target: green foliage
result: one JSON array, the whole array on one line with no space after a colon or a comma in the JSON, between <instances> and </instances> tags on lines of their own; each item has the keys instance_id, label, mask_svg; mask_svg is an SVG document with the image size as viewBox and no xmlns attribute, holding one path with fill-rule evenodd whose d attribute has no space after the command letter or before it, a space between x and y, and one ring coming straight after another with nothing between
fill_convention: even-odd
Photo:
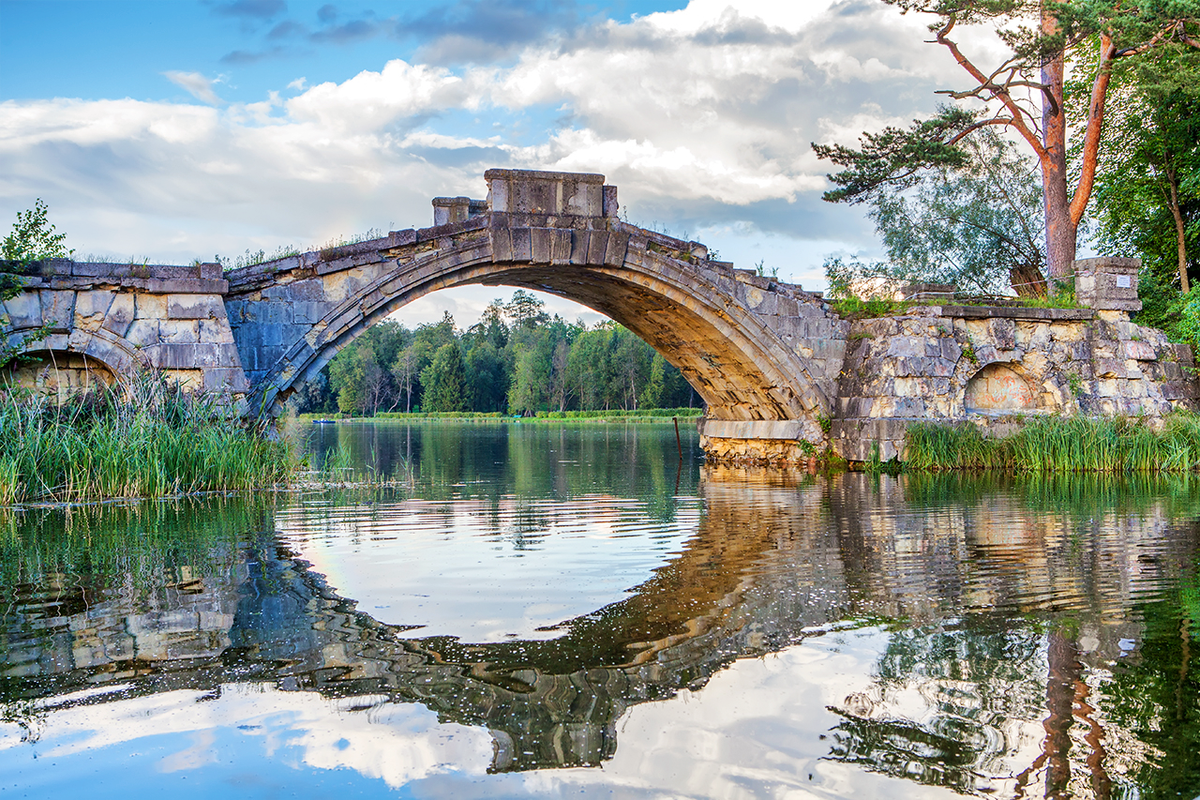
<instances>
[{"instance_id":1,"label":"green foliage","mask_svg":"<svg viewBox=\"0 0 1200 800\"><path fill-rule=\"evenodd\" d=\"M186 393L153 375L143 375L128 383L77 396L60 405L43 396L23 396L19 389L0 393L0 504L34 500L78 501L120 497L158 497L207 491L262 488L288 480L294 463L287 444L269 441L245 429L235 420L221 416L213 400Z\"/></svg>"},{"instance_id":2,"label":"green foliage","mask_svg":"<svg viewBox=\"0 0 1200 800\"><path fill-rule=\"evenodd\" d=\"M1017 433L1003 438L987 438L978 426L968 423L953 425L918 423L907 428L906 468L917 470L991 469L1020 472L1182 472L1200 470L1200 416L1183 411L1167 417L1160 432L1153 430L1143 420L1135 418L1041 417L1027 420Z\"/></svg>"},{"instance_id":3,"label":"green foliage","mask_svg":"<svg viewBox=\"0 0 1200 800\"><path fill-rule=\"evenodd\" d=\"M915 120L911 128L904 130L890 126L877 133L864 133L860 140L863 149L856 150L837 144L829 145L811 144L817 156L845 168L840 172L827 178L839 188L824 193L825 201L857 203L871 201L881 193L907 189L919 183L922 170L934 168L961 169L969 164L968 153L952 142L976 123L978 115L957 106L942 105L931 119Z\"/></svg>"},{"instance_id":4,"label":"green foliage","mask_svg":"<svg viewBox=\"0 0 1200 800\"><path fill-rule=\"evenodd\" d=\"M232 259L218 255L214 255L214 261L222 265L223 271L230 271L299 255L302 251L291 245L279 246L273 253L267 254L265 250L261 249L254 251L247 249L243 254Z\"/></svg>"},{"instance_id":5,"label":"green foliage","mask_svg":"<svg viewBox=\"0 0 1200 800\"><path fill-rule=\"evenodd\" d=\"M865 298L858 296L851 287L855 266L843 264L842 260L834 258L826 262L826 270L829 283L830 305L833 311L844 319L851 320L868 319L902 314L914 303L906 300L897 300L884 296L869 296ZM866 338L868 334L863 334L857 338Z\"/></svg>"},{"instance_id":6,"label":"green foliage","mask_svg":"<svg viewBox=\"0 0 1200 800\"><path fill-rule=\"evenodd\" d=\"M959 291L978 294L1000 293L1006 289L1015 270L1023 270L1022 274L1039 274L1044 264L1044 225L1040 192L1035 177L1036 167L1016 152L1015 146L987 129L965 139L960 148L969 158L964 165L922 169L905 179L902 192L892 187L880 187L869 194L870 216L888 255L886 262L844 264L840 259L827 260L825 267L828 278L851 286L869 283L890 286L916 281L953 285Z\"/></svg>"},{"instance_id":7,"label":"green foliage","mask_svg":"<svg viewBox=\"0 0 1200 800\"><path fill-rule=\"evenodd\" d=\"M6 265L0 264L0 302L16 296L22 289L21 275L25 272L31 262L56 258L70 258L74 250L65 248L66 233L56 233L55 226L48 221L48 207L39 197L33 209L17 213L17 220L0 245L0 260L10 262ZM44 326L39 330L26 332L20 345L0 344L0 368L4 368L19 356L22 346L47 338L50 329ZM7 318L0 312L0 324L7 324ZM0 474L7 468L0 462Z\"/></svg>"},{"instance_id":8,"label":"green foliage","mask_svg":"<svg viewBox=\"0 0 1200 800\"><path fill-rule=\"evenodd\" d=\"M17 220L12 229L0 245L0 259L24 263L45 259L62 258L70 258L74 251L65 247L66 234L56 233L55 226L48 221L48 208L41 199L37 199L33 209L17 213Z\"/></svg>"},{"instance_id":9,"label":"green foliage","mask_svg":"<svg viewBox=\"0 0 1200 800\"><path fill-rule=\"evenodd\" d=\"M434 412L457 412L467 410L467 390L465 373L462 354L456 341L444 345L437 351L431 363L421 373L422 382L425 387L424 402L426 410Z\"/></svg>"},{"instance_id":10,"label":"green foliage","mask_svg":"<svg viewBox=\"0 0 1200 800\"><path fill-rule=\"evenodd\" d=\"M1045 231L1049 272L1056 277L1068 274L1074 256L1079 222L1078 205L1089 200L1093 183L1083 179L1097 162L1095 151L1077 146L1074 194L1068 186L1068 132L1099 137L1103 114L1088 112L1070 125L1065 109L1088 105L1094 88L1100 101L1108 94L1106 82L1063 81L1063 60L1084 64L1090 61L1109 69L1116 65L1146 63L1172 56L1192 66L1200 62L1200 15L1194 2L1129 3L1118 0L1064 0L1052 3L1023 0L884 0L898 9L932 15L932 42L946 48L963 68L964 88L941 91L959 103L986 103L980 112L959 105L941 106L931 119L915 121L906 131L894 127L861 136L861 149L813 144L816 154L844 168L829 179L837 187L824 195L830 202L876 202L914 187L924 171L953 172L977 161L964 150L969 137L984 127L1004 127L1027 145L1040 162L1046 219ZM980 24L995 30L1010 52L996 64L978 64L960 45L962 28ZM1033 93L1043 107L1041 115L1024 100L1025 92Z\"/></svg>"},{"instance_id":11,"label":"green foliage","mask_svg":"<svg viewBox=\"0 0 1200 800\"><path fill-rule=\"evenodd\" d=\"M325 386L319 379L296 394L297 411L327 414L336 411L351 414L420 413L442 408L446 398L434 399L429 383L441 369L429 371L437 355L448 344L457 347L463 372L462 412L503 412L526 415L547 411L560 411L698 405L698 397L677 369L625 328L608 321L590 329L581 323L571 324L545 313L541 299L518 289L511 302L493 301L477 323L460 332L449 314L436 324L422 325L413 332L391 320L374 325L340 351L325 369Z\"/></svg>"}]
</instances>

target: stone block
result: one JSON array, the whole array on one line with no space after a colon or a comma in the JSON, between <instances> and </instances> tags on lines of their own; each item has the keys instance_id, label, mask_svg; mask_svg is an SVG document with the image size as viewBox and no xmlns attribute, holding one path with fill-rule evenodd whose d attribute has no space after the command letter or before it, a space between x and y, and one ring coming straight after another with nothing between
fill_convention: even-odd
<instances>
[{"instance_id":1,"label":"stone block","mask_svg":"<svg viewBox=\"0 0 1200 800\"><path fill-rule=\"evenodd\" d=\"M157 320L167 318L167 295L147 292L139 292L135 294L136 308L135 319L152 319Z\"/></svg>"},{"instance_id":2,"label":"stone block","mask_svg":"<svg viewBox=\"0 0 1200 800\"><path fill-rule=\"evenodd\" d=\"M1141 303L1138 297L1138 274L1140 267L1140 260L1104 257L1078 260L1074 264L1076 276L1075 280L1076 296L1082 306L1098 310L1136 311L1141 309Z\"/></svg>"},{"instance_id":3,"label":"stone block","mask_svg":"<svg viewBox=\"0 0 1200 800\"><path fill-rule=\"evenodd\" d=\"M225 367L236 367L240 361L235 347L231 344L196 344L193 354L194 361L193 365L200 368Z\"/></svg>"},{"instance_id":4,"label":"stone block","mask_svg":"<svg viewBox=\"0 0 1200 800\"><path fill-rule=\"evenodd\" d=\"M43 321L40 298L37 292L23 292L3 302L4 312L8 319L8 326L12 329L18 329L40 327Z\"/></svg>"},{"instance_id":5,"label":"stone block","mask_svg":"<svg viewBox=\"0 0 1200 800\"><path fill-rule=\"evenodd\" d=\"M608 237L608 242L603 263L607 266L618 267L623 265L627 256L629 241L629 235L617 232L611 232Z\"/></svg>"},{"instance_id":6,"label":"stone block","mask_svg":"<svg viewBox=\"0 0 1200 800\"><path fill-rule=\"evenodd\" d=\"M619 205L617 197L618 194L617 187L612 185L604 185L602 188L602 196L603 216L616 219L619 215Z\"/></svg>"},{"instance_id":7,"label":"stone block","mask_svg":"<svg viewBox=\"0 0 1200 800\"><path fill-rule=\"evenodd\" d=\"M488 183L490 208L494 212L605 217L605 195L602 174L570 173L493 169L484 173Z\"/></svg>"},{"instance_id":8,"label":"stone block","mask_svg":"<svg viewBox=\"0 0 1200 800\"><path fill-rule=\"evenodd\" d=\"M953 337L942 337L939 343L941 354L941 358L952 363L957 363L962 355L962 347Z\"/></svg>"},{"instance_id":9,"label":"stone block","mask_svg":"<svg viewBox=\"0 0 1200 800\"><path fill-rule=\"evenodd\" d=\"M199 320L175 320L169 319L159 321L159 341L169 344L196 344L199 340Z\"/></svg>"},{"instance_id":10,"label":"stone block","mask_svg":"<svg viewBox=\"0 0 1200 800\"><path fill-rule=\"evenodd\" d=\"M160 369L186 369L195 368L195 344L155 344L143 348L143 352L149 359L151 366Z\"/></svg>"},{"instance_id":11,"label":"stone block","mask_svg":"<svg viewBox=\"0 0 1200 800\"><path fill-rule=\"evenodd\" d=\"M1012 319L996 318L988 321L988 332L993 345L999 350L1012 350L1016 345L1016 324Z\"/></svg>"},{"instance_id":12,"label":"stone block","mask_svg":"<svg viewBox=\"0 0 1200 800\"><path fill-rule=\"evenodd\" d=\"M889 340L886 355L891 356L913 357L922 358L926 357L925 340L921 338L902 336L897 336Z\"/></svg>"},{"instance_id":13,"label":"stone block","mask_svg":"<svg viewBox=\"0 0 1200 800\"><path fill-rule=\"evenodd\" d=\"M590 246L592 232L588 230L569 231L570 239L570 244L569 263L576 265L584 265L590 263L588 257Z\"/></svg>"},{"instance_id":14,"label":"stone block","mask_svg":"<svg viewBox=\"0 0 1200 800\"><path fill-rule=\"evenodd\" d=\"M140 318L134 320L128 325L124 334L124 338L135 346L140 347L156 346L159 342L159 320L154 318Z\"/></svg>"},{"instance_id":15,"label":"stone block","mask_svg":"<svg viewBox=\"0 0 1200 800\"><path fill-rule=\"evenodd\" d=\"M550 241L550 263L556 265L566 265L571 263L572 245L572 231L568 229L548 229Z\"/></svg>"},{"instance_id":16,"label":"stone block","mask_svg":"<svg viewBox=\"0 0 1200 800\"><path fill-rule=\"evenodd\" d=\"M552 243L551 238L552 230L544 228L529 228L531 247L531 261L536 264L549 264L551 260Z\"/></svg>"},{"instance_id":17,"label":"stone block","mask_svg":"<svg viewBox=\"0 0 1200 800\"><path fill-rule=\"evenodd\" d=\"M115 295L112 290L91 290L78 292L75 301L75 327L88 327L95 329L101 325Z\"/></svg>"},{"instance_id":18,"label":"stone block","mask_svg":"<svg viewBox=\"0 0 1200 800\"><path fill-rule=\"evenodd\" d=\"M210 392L217 392L226 391L237 394L245 393L249 388L247 379L242 369L230 368L216 368L205 370L203 374L203 390Z\"/></svg>"},{"instance_id":19,"label":"stone block","mask_svg":"<svg viewBox=\"0 0 1200 800\"><path fill-rule=\"evenodd\" d=\"M314 302L295 302L292 307L293 323L307 325L314 324L324 317L329 304Z\"/></svg>"},{"instance_id":20,"label":"stone block","mask_svg":"<svg viewBox=\"0 0 1200 800\"><path fill-rule=\"evenodd\" d=\"M1149 342L1129 340L1122 343L1123 354L1125 358L1140 361L1158 361L1158 354L1153 346Z\"/></svg>"},{"instance_id":21,"label":"stone block","mask_svg":"<svg viewBox=\"0 0 1200 800\"><path fill-rule=\"evenodd\" d=\"M206 343L233 343L232 330L224 319L216 320L198 320L199 334L199 341Z\"/></svg>"},{"instance_id":22,"label":"stone block","mask_svg":"<svg viewBox=\"0 0 1200 800\"><path fill-rule=\"evenodd\" d=\"M51 328L51 330L66 331L73 327L76 292L69 291L42 290L39 292L41 305L42 324Z\"/></svg>"},{"instance_id":23,"label":"stone block","mask_svg":"<svg viewBox=\"0 0 1200 800\"><path fill-rule=\"evenodd\" d=\"M136 309L136 296L131 293L119 293L114 296L107 310L102 327L118 336L124 336L134 318Z\"/></svg>"},{"instance_id":24,"label":"stone block","mask_svg":"<svg viewBox=\"0 0 1200 800\"><path fill-rule=\"evenodd\" d=\"M1127 374L1126 365L1124 359L1104 358L1096 358L1094 364L1094 375L1098 378L1125 378Z\"/></svg>"}]
</instances>

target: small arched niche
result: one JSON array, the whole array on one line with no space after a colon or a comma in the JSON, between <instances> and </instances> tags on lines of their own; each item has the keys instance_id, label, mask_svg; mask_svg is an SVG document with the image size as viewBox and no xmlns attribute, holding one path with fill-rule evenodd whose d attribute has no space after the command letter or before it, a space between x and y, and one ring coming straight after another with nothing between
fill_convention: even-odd
<instances>
[{"instance_id":1,"label":"small arched niche","mask_svg":"<svg viewBox=\"0 0 1200 800\"><path fill-rule=\"evenodd\" d=\"M103 386L111 385L115 380L113 373L106 365L95 359L82 354L62 351L44 350L30 352L19 357L0 372L0 386L13 385L32 390L36 393L53 397L62 402L72 395Z\"/></svg>"},{"instance_id":2,"label":"small arched niche","mask_svg":"<svg viewBox=\"0 0 1200 800\"><path fill-rule=\"evenodd\" d=\"M1010 367L1002 364L991 364L982 369L967 383L964 401L966 411L970 414L999 414L1031 411L1035 405L1035 395L1023 377Z\"/></svg>"}]
</instances>

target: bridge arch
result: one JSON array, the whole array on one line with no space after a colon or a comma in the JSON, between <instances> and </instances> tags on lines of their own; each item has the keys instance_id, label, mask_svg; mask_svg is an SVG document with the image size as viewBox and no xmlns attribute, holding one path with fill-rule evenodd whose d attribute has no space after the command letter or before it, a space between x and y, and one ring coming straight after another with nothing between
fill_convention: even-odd
<instances>
[{"instance_id":1,"label":"bridge arch","mask_svg":"<svg viewBox=\"0 0 1200 800\"><path fill-rule=\"evenodd\" d=\"M437 247L419 250L419 240L392 248L386 239L320 254L330 266L345 260L345 270L296 265L293 297L329 296L331 286L343 291L305 331L291 330L294 340L284 355L254 382L249 408L281 411L283 402L303 383L315 377L334 355L366 329L418 297L443 289L474 284L518 286L562 296L599 311L630 329L680 370L708 405L710 417L732 421L799 420L811 422L809 436L819 436L815 417L831 414L828 394L799 348L780 337L778 319L781 285L706 259L703 247L648 232L613 219L552 218L496 213L426 231ZM825 318L813 296L789 296L797 320L801 304L810 315ZM382 268L363 271L362 259L370 248L381 255ZM235 327L248 310L234 302L229 316ZM244 276L231 275L231 296ZM343 274L357 269L364 274L357 281ZM269 316L256 308L249 317Z\"/></svg>"},{"instance_id":2,"label":"bridge arch","mask_svg":"<svg viewBox=\"0 0 1200 800\"><path fill-rule=\"evenodd\" d=\"M111 384L120 375L127 375L149 365L148 359L130 342L110 331L102 329L91 331L76 329L69 332L54 332L42 337L43 330L39 328L19 328L9 333L9 342L18 358L3 369L2 379L24 385L32 382L35 374L49 369L55 380L42 387L30 386L29 388L53 389L60 398L79 389L85 389L95 381Z\"/></svg>"}]
</instances>

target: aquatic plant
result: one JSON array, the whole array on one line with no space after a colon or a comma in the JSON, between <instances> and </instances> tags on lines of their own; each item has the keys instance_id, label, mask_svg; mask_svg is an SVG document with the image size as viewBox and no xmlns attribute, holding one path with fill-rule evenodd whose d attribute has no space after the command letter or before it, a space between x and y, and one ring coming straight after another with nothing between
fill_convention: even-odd
<instances>
[{"instance_id":1,"label":"aquatic plant","mask_svg":"<svg viewBox=\"0 0 1200 800\"><path fill-rule=\"evenodd\" d=\"M211 397L188 393L158 375L146 373L135 378L69 398L64 404L17 388L0 389L0 504L35 500L72 501L110 498L159 497L207 491L259 488L287 480L295 463L290 446L246 429Z\"/></svg>"},{"instance_id":2,"label":"aquatic plant","mask_svg":"<svg viewBox=\"0 0 1200 800\"><path fill-rule=\"evenodd\" d=\"M996 469L1020 472L1184 472L1200 469L1200 414L1177 412L1166 417L1161 428L1155 431L1144 419L1133 417L1040 417L1029 419L1011 436L996 438L987 437L980 428L970 423L947 425L920 422L907 428L906 468L916 470Z\"/></svg>"}]
</instances>

